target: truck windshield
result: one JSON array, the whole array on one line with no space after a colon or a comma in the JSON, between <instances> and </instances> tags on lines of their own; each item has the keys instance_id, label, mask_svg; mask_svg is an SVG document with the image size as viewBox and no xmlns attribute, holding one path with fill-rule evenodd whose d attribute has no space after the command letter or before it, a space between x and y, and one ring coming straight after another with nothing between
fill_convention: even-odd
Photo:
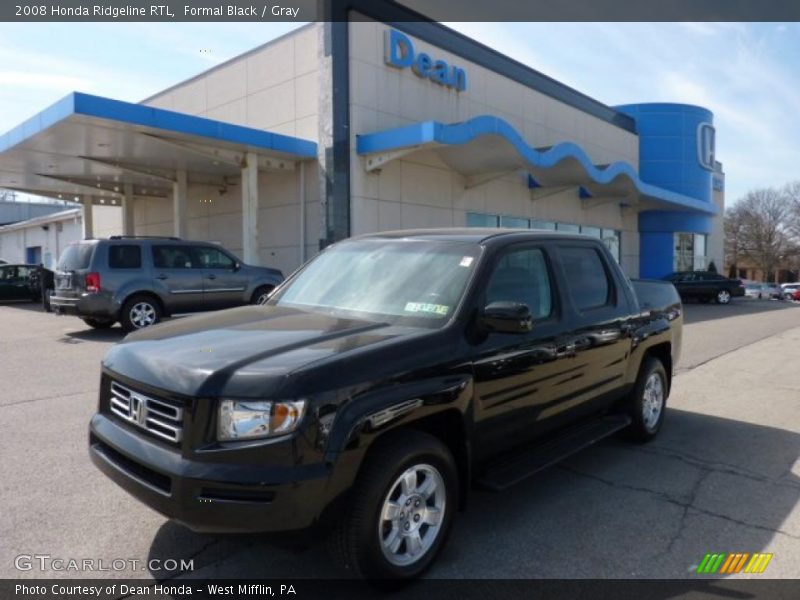
<instances>
[{"instance_id":1,"label":"truck windshield","mask_svg":"<svg viewBox=\"0 0 800 600\"><path fill-rule=\"evenodd\" d=\"M480 255L479 245L460 242L415 240L363 239L339 243L322 253L307 265L270 301L270 305L289 306L347 316L407 323L411 325L440 326L452 316L462 296Z\"/></svg>"}]
</instances>

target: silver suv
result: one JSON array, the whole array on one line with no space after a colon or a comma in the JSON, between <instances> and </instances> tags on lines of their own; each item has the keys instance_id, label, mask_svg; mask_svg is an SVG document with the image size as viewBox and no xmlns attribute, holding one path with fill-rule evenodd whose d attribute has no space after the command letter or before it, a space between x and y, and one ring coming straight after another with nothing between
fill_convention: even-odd
<instances>
[{"instance_id":1,"label":"silver suv","mask_svg":"<svg viewBox=\"0 0 800 600\"><path fill-rule=\"evenodd\" d=\"M113 236L109 239L80 241L69 245L60 256L50 301L53 312L78 316L93 328L108 328L118 321L127 332L156 324L162 317L177 313L220 309L247 304L261 304L284 278L280 270L243 264L239 259L217 244L171 238Z\"/></svg>"}]
</instances>

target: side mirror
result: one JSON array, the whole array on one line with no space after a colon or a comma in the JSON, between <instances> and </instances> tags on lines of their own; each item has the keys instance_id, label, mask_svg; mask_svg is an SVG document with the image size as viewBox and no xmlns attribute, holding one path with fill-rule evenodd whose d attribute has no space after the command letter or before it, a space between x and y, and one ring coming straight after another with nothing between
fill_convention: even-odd
<instances>
[{"instance_id":1,"label":"side mirror","mask_svg":"<svg viewBox=\"0 0 800 600\"><path fill-rule=\"evenodd\" d=\"M234 272L238 272L241 268L242 266L240 262L238 261L237 260L234 264L233 269Z\"/></svg>"},{"instance_id":2,"label":"side mirror","mask_svg":"<svg viewBox=\"0 0 800 600\"><path fill-rule=\"evenodd\" d=\"M493 302L486 306L479 318L480 323L485 330L492 332L515 334L520 334L529 332L532 328L532 317L529 306L522 303L503 301Z\"/></svg>"}]
</instances>

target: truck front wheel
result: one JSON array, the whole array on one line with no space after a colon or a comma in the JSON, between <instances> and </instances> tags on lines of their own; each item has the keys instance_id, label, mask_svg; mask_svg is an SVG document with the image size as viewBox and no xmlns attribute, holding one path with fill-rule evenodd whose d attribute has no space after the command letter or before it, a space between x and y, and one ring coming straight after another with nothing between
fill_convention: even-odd
<instances>
[{"instance_id":1,"label":"truck front wheel","mask_svg":"<svg viewBox=\"0 0 800 600\"><path fill-rule=\"evenodd\" d=\"M387 443L375 442L380 445L370 452L350 494L344 517L333 533L329 544L334 559L344 568L363 578L374 580L391 580L396 584L419 576L431 565L444 544L449 533L457 505L458 476L454 460L448 448L435 437L413 430L404 430L394 435Z\"/></svg>"},{"instance_id":2,"label":"truck front wheel","mask_svg":"<svg viewBox=\"0 0 800 600\"><path fill-rule=\"evenodd\" d=\"M661 361L654 357L646 357L642 365L634 387L628 399L627 408L632 420L631 424L625 431L626 436L633 441L644 443L649 441L657 435L662 425L665 415L668 392L668 381L666 371Z\"/></svg>"}]
</instances>

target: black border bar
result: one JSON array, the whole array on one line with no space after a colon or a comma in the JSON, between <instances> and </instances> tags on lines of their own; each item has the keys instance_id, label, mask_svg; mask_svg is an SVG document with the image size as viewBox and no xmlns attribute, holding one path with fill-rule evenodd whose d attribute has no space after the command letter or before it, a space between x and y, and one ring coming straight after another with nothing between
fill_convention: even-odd
<instances>
[{"instance_id":1,"label":"black border bar","mask_svg":"<svg viewBox=\"0 0 800 600\"><path fill-rule=\"evenodd\" d=\"M741 21L800 21L800 3L796 0L397 0L374 0L370 3L379 10L385 10L379 5L393 5L398 16L394 21L411 21L542 22ZM91 21L186 22L283 22L345 21L347 0L25 0L3 0L0 4L0 22L87 22Z\"/></svg>"},{"instance_id":2,"label":"black border bar","mask_svg":"<svg viewBox=\"0 0 800 600\"><path fill-rule=\"evenodd\" d=\"M197 579L172 579L167 581L107 579L0 579L0 597L4 600L24 599L33 600L115 600L120 598L150 600L224 599L251 600L283 599L288 600L373 600L383 598L394 600L486 600L491 597L506 600L529 599L546 600L662 600L677 598L688 600L753 600L757 599L794 600L800 596L800 580L742 579L719 579L697 576L691 579L673 580L625 580L605 579L547 580L525 579L506 580L432 579L419 580L400 587L390 581L368 582L353 580L320 580L298 579L275 580ZM26 586L24 593L17 586ZM95 588L100 588L100 594L95 593Z\"/></svg>"}]
</instances>

